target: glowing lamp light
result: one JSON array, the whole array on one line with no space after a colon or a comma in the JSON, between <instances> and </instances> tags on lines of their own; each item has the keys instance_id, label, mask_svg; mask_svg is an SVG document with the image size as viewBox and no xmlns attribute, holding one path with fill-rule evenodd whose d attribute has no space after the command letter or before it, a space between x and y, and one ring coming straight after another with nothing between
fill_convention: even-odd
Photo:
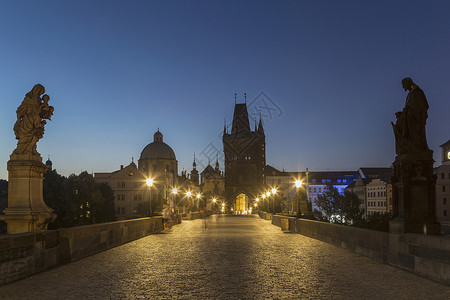
<instances>
[{"instance_id":1,"label":"glowing lamp light","mask_svg":"<svg viewBox=\"0 0 450 300\"><path fill-rule=\"evenodd\" d=\"M267 197L271 196L270 195L270 192L269 191L266 193Z\"/></svg>"},{"instance_id":2,"label":"glowing lamp light","mask_svg":"<svg viewBox=\"0 0 450 300\"><path fill-rule=\"evenodd\" d=\"M217 201L214 197L213 200L214 203Z\"/></svg>"},{"instance_id":3,"label":"glowing lamp light","mask_svg":"<svg viewBox=\"0 0 450 300\"><path fill-rule=\"evenodd\" d=\"M175 187L172 191L173 194L177 194L178 191Z\"/></svg>"},{"instance_id":4,"label":"glowing lamp light","mask_svg":"<svg viewBox=\"0 0 450 300\"><path fill-rule=\"evenodd\" d=\"M186 194L188 198L189 197L191 196L191 192L188 191Z\"/></svg>"},{"instance_id":5,"label":"glowing lamp light","mask_svg":"<svg viewBox=\"0 0 450 300\"><path fill-rule=\"evenodd\" d=\"M300 188L302 184L302 181L300 180L296 180L295 183L296 188Z\"/></svg>"},{"instance_id":6,"label":"glowing lamp light","mask_svg":"<svg viewBox=\"0 0 450 300\"><path fill-rule=\"evenodd\" d=\"M153 185L153 179L152 178L148 178L147 180L146 178L146 184L149 188L150 187Z\"/></svg>"},{"instance_id":7,"label":"glowing lamp light","mask_svg":"<svg viewBox=\"0 0 450 300\"><path fill-rule=\"evenodd\" d=\"M274 194L275 195L277 191L276 187L275 189L274 187L271 191L273 195Z\"/></svg>"},{"instance_id":8,"label":"glowing lamp light","mask_svg":"<svg viewBox=\"0 0 450 300\"><path fill-rule=\"evenodd\" d=\"M256 198L256 202L259 202L259 198Z\"/></svg>"},{"instance_id":9,"label":"glowing lamp light","mask_svg":"<svg viewBox=\"0 0 450 300\"><path fill-rule=\"evenodd\" d=\"M266 197L265 193L264 195L263 193L262 198L265 199Z\"/></svg>"},{"instance_id":10,"label":"glowing lamp light","mask_svg":"<svg viewBox=\"0 0 450 300\"><path fill-rule=\"evenodd\" d=\"M201 195L199 194L197 194L197 198L200 199L201 197Z\"/></svg>"},{"instance_id":11,"label":"glowing lamp light","mask_svg":"<svg viewBox=\"0 0 450 300\"><path fill-rule=\"evenodd\" d=\"M225 205L225 203L222 203L222 207L226 206Z\"/></svg>"}]
</instances>

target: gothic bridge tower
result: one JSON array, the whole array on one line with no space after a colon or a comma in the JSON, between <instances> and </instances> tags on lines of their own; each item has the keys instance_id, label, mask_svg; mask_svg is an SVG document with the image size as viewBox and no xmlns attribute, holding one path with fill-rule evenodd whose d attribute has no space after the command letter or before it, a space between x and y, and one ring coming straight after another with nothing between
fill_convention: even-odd
<instances>
[{"instance_id":1,"label":"gothic bridge tower","mask_svg":"<svg viewBox=\"0 0 450 300\"><path fill-rule=\"evenodd\" d=\"M255 120L255 128L253 132L250 128L248 112L246 103L236 103L236 97L231 133L228 133L225 125L223 135L223 143L225 159L225 191L227 204L227 208L237 212L248 211L255 200L263 191L265 183L264 171L266 163L265 150L265 136L263 126L260 118L258 127Z\"/></svg>"}]
</instances>

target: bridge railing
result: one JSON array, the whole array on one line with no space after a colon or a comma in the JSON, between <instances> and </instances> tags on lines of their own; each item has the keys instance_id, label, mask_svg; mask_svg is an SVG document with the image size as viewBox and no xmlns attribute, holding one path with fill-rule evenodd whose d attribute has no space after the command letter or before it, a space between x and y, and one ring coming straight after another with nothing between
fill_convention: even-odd
<instances>
[{"instance_id":1,"label":"bridge railing","mask_svg":"<svg viewBox=\"0 0 450 300\"><path fill-rule=\"evenodd\" d=\"M11 282L31 275L44 270L60 263L69 262L98 253L103 251L163 230L163 223L161 217L153 217L113 222L38 232L0 236L0 284Z\"/></svg>"},{"instance_id":2,"label":"bridge railing","mask_svg":"<svg viewBox=\"0 0 450 300\"><path fill-rule=\"evenodd\" d=\"M414 234L395 234L379 231L322 222L279 215L271 215L272 224L281 227L282 220L288 220L290 232L297 233L341 247L383 263L398 267L445 284L450 284L450 238L441 236ZM261 219L266 216L260 213Z\"/></svg>"}]
</instances>

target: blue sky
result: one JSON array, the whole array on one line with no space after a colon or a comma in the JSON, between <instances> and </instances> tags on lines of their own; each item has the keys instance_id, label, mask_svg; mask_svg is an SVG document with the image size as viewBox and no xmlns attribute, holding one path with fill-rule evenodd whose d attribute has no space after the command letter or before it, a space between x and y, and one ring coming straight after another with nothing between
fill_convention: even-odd
<instances>
[{"instance_id":1,"label":"blue sky","mask_svg":"<svg viewBox=\"0 0 450 300\"><path fill-rule=\"evenodd\" d=\"M430 105L427 127L428 143L440 165L440 145L450 139L449 95L450 45L450 1L127 1L3 1L0 6L0 95L2 106L0 113L0 178L7 178L6 163L16 144L12 128L16 119L15 112L26 93L38 82L44 85L55 109L52 121L47 123L45 136L37 145L45 161L49 154L58 173L67 175L85 170L92 172L113 171L139 157L143 148L153 140L153 134L159 126L166 142L175 150L180 169L191 169L194 151L205 164L208 145L220 149L224 118L231 122L235 92L241 102L246 91L248 104L263 92L277 113L269 117L263 110L267 148L267 163L288 170L353 170L365 166L389 166L395 158L394 141L390 122L404 105L406 95L401 86L401 79L409 76L425 91Z\"/></svg>"}]
</instances>

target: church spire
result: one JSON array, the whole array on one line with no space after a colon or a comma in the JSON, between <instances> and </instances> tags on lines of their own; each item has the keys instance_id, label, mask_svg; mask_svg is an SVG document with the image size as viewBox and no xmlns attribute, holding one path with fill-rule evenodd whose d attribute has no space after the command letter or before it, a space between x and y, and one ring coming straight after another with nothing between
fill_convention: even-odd
<instances>
[{"instance_id":1,"label":"church spire","mask_svg":"<svg viewBox=\"0 0 450 300\"><path fill-rule=\"evenodd\" d=\"M226 118L224 118L224 129L223 133L224 135L227 134L226 129Z\"/></svg>"},{"instance_id":2,"label":"church spire","mask_svg":"<svg viewBox=\"0 0 450 300\"><path fill-rule=\"evenodd\" d=\"M216 160L215 169L218 173L219 171L219 165L218 158L218 154L216 154Z\"/></svg>"},{"instance_id":3,"label":"church spire","mask_svg":"<svg viewBox=\"0 0 450 300\"><path fill-rule=\"evenodd\" d=\"M193 170L196 170L196 164L195 155L195 151L194 153L194 157L193 166Z\"/></svg>"},{"instance_id":4,"label":"church spire","mask_svg":"<svg viewBox=\"0 0 450 300\"><path fill-rule=\"evenodd\" d=\"M258 133L262 134L263 135L264 135L264 131L262 121L261 112L260 114L260 118L258 128Z\"/></svg>"}]
</instances>

